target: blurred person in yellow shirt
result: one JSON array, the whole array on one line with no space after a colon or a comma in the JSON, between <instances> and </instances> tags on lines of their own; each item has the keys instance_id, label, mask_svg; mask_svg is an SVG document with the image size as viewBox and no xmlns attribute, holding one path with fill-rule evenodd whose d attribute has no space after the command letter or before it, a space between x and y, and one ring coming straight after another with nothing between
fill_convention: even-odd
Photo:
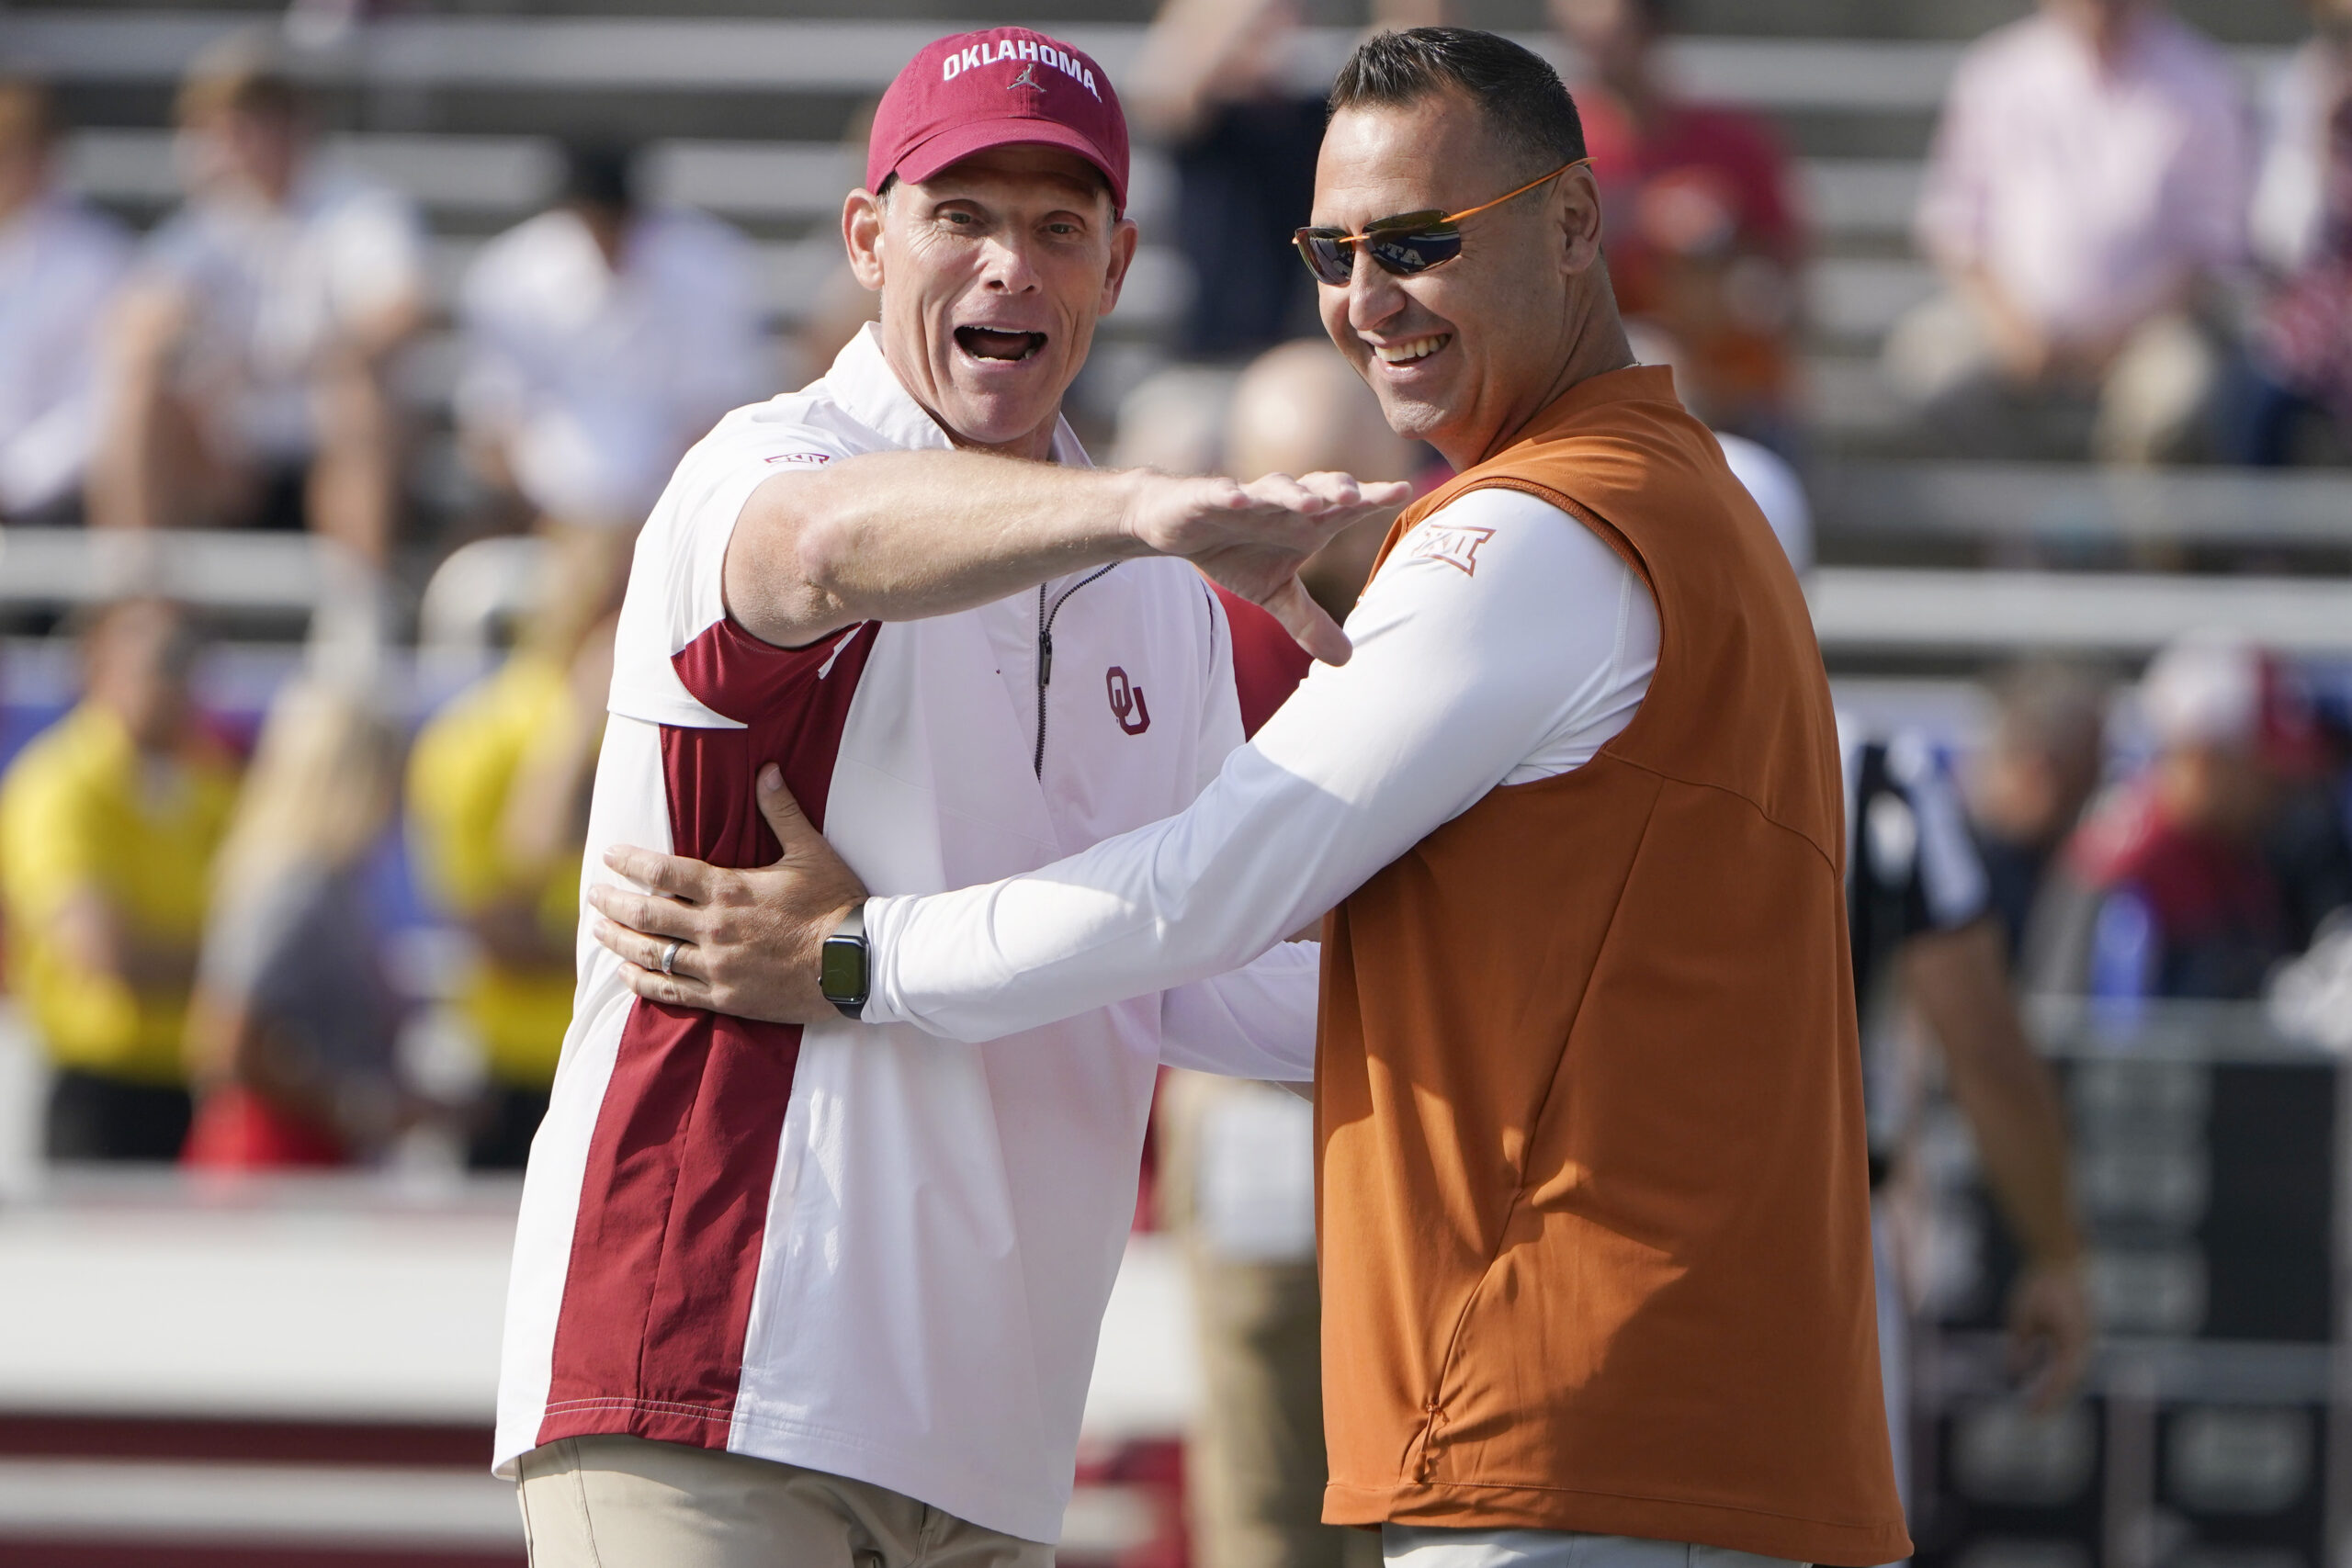
<instances>
[{"instance_id":1,"label":"blurred person in yellow shirt","mask_svg":"<svg viewBox=\"0 0 2352 1568\"><path fill-rule=\"evenodd\" d=\"M44 1145L51 1159L168 1161L178 1155L191 1115L181 1044L193 967L207 908L209 869L233 807L238 779L234 760L196 723L187 679L199 643L185 610L158 599L130 599L100 610L84 633L85 695L80 705L27 746L0 783L0 895L6 908L11 981L54 1068Z\"/></svg>"},{"instance_id":2,"label":"blurred person in yellow shirt","mask_svg":"<svg viewBox=\"0 0 2352 1568\"><path fill-rule=\"evenodd\" d=\"M446 705L420 731L411 756L408 787L411 840L427 887L476 940L480 959L458 995L458 1008L482 1049L491 1084L490 1102L470 1143L468 1163L476 1168L520 1169L543 1111L572 1007L579 882L587 808L611 676L613 618L630 540L625 530L548 529L549 561L537 608L503 667Z\"/></svg>"},{"instance_id":3,"label":"blurred person in yellow shirt","mask_svg":"<svg viewBox=\"0 0 2352 1568\"><path fill-rule=\"evenodd\" d=\"M396 809L403 739L363 690L308 677L288 682L274 698L226 840L215 863L210 909L189 1016L187 1054L199 1099L182 1163L214 1169L336 1166L381 1153L409 1117L393 1061L401 1006L382 965L383 933L370 906L366 870Z\"/></svg>"}]
</instances>

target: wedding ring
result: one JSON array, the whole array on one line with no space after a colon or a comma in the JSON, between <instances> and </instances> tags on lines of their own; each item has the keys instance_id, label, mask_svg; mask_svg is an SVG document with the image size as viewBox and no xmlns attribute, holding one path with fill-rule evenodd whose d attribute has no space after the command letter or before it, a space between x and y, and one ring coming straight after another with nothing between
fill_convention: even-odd
<instances>
[{"instance_id":1,"label":"wedding ring","mask_svg":"<svg viewBox=\"0 0 2352 1568\"><path fill-rule=\"evenodd\" d=\"M673 976L675 960L683 945L682 941L673 939L668 942L662 953L660 967L664 976Z\"/></svg>"}]
</instances>

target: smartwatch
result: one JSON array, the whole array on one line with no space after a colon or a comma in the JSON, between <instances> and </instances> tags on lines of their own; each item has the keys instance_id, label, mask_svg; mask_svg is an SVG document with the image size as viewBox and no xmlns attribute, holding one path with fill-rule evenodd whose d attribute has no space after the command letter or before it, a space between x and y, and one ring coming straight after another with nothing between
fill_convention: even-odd
<instances>
[{"instance_id":1,"label":"smartwatch","mask_svg":"<svg viewBox=\"0 0 2352 1568\"><path fill-rule=\"evenodd\" d=\"M859 1021L870 993L869 956L864 919L865 905L862 900L852 908L836 931L822 942L820 964L820 988L822 996L850 1021Z\"/></svg>"}]
</instances>

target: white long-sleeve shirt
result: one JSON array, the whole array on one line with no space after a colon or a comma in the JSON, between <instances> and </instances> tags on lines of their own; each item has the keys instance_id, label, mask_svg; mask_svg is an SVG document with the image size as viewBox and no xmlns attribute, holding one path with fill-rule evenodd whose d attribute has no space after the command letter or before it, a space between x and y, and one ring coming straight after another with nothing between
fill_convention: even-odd
<instances>
[{"instance_id":1,"label":"white long-sleeve shirt","mask_svg":"<svg viewBox=\"0 0 2352 1568\"><path fill-rule=\"evenodd\" d=\"M1268 951L1491 790L1578 768L1631 722L1656 665L1659 633L1655 606L1640 578L1591 531L1539 499L1511 490L1473 490L1425 521L1385 562L1346 625L1356 652L1345 667L1320 666L1184 813L1108 840L1041 870L948 893L870 899L865 914L874 986L865 1018L968 1042L993 1039L1153 990L1167 990L1165 1060L1233 1072L1251 1052L1263 1057L1259 1076L1299 1080L1312 1077L1317 961L1313 943Z\"/></svg>"},{"instance_id":2,"label":"white long-sleeve shirt","mask_svg":"<svg viewBox=\"0 0 2352 1568\"><path fill-rule=\"evenodd\" d=\"M130 261L130 241L117 222L76 200L52 193L32 202L0 224L0 514L30 514L65 496L80 482L97 434L97 336L104 313Z\"/></svg>"},{"instance_id":3,"label":"white long-sleeve shirt","mask_svg":"<svg viewBox=\"0 0 2352 1568\"><path fill-rule=\"evenodd\" d=\"M632 220L616 272L578 214L560 209L539 214L489 243L468 273L459 302L469 359L457 393L460 423L506 445L517 485L535 506L570 522L636 525L647 515L681 455L718 414L757 394L766 378L754 254L741 234L714 218L684 209L651 209Z\"/></svg>"}]
</instances>

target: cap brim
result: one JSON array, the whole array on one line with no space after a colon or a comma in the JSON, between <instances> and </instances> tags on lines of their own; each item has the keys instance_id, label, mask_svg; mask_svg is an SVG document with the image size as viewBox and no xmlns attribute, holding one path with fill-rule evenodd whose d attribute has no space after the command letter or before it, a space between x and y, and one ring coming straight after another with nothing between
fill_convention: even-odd
<instances>
[{"instance_id":1,"label":"cap brim","mask_svg":"<svg viewBox=\"0 0 2352 1568\"><path fill-rule=\"evenodd\" d=\"M1102 173L1109 185L1115 207L1124 212L1126 193L1106 153L1084 134L1056 120L1003 118L950 128L901 155L894 171L899 179L912 183L924 183L960 160L1001 146L1040 145L1062 148L1081 157Z\"/></svg>"}]
</instances>

